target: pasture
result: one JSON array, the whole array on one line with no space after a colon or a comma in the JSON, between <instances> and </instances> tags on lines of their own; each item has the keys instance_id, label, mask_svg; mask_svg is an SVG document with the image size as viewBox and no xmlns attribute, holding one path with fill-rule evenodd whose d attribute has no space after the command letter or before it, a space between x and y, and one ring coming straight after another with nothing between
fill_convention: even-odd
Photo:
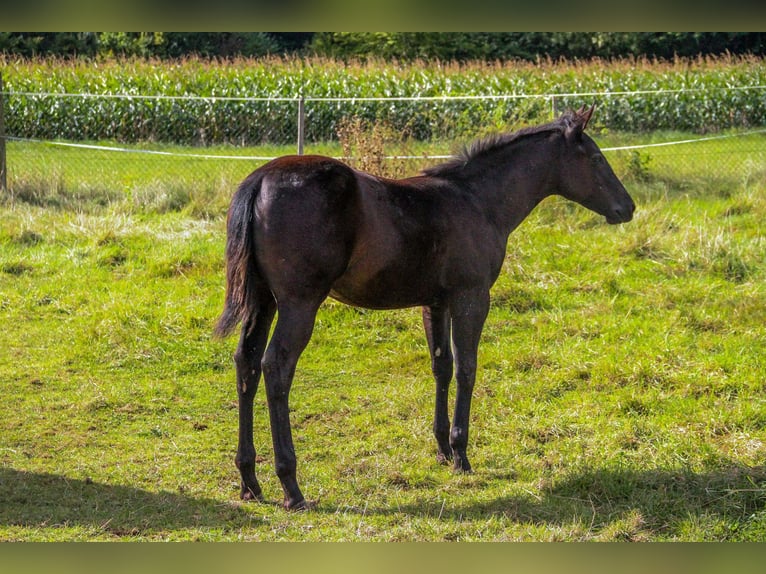
<instances>
[{"instance_id":1,"label":"pasture","mask_svg":"<svg viewBox=\"0 0 766 574\"><path fill-rule=\"evenodd\" d=\"M268 504L241 503L235 464L237 414L232 354L237 341L212 339L212 327L223 305L225 205L239 180L254 167L211 182L160 181L148 175L145 185L69 185L63 176L18 183L20 192L0 203L0 386L0 540L322 540L660 541L763 540L766 536L766 406L764 400L766 325L766 172L762 160L728 169L716 160L717 141L696 144L701 153L681 170L652 151L653 164L628 153L607 154L638 205L634 221L615 228L579 206L547 199L511 236L482 339L472 413L470 447L474 474L459 475L436 463L432 433L433 385L419 310L365 311L328 301L320 310L314 335L299 364L291 397L293 429L303 493L318 504L311 512L289 513L281 509L263 387L256 396L255 435L259 476ZM602 146L632 142L612 133Z\"/></svg>"}]
</instances>

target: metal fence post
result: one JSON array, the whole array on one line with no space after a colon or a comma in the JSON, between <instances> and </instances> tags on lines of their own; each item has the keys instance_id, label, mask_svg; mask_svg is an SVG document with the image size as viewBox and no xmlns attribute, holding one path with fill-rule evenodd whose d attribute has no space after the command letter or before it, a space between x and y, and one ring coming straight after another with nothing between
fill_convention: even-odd
<instances>
[{"instance_id":1,"label":"metal fence post","mask_svg":"<svg viewBox=\"0 0 766 574\"><path fill-rule=\"evenodd\" d=\"M298 120L297 151L298 155L303 155L304 149L305 121L305 99L302 95L298 102Z\"/></svg>"},{"instance_id":2,"label":"metal fence post","mask_svg":"<svg viewBox=\"0 0 766 574\"><path fill-rule=\"evenodd\" d=\"M6 151L5 129L4 116L4 94L3 96L4 87L2 73L0 73L0 192L7 193L7 174Z\"/></svg>"}]
</instances>

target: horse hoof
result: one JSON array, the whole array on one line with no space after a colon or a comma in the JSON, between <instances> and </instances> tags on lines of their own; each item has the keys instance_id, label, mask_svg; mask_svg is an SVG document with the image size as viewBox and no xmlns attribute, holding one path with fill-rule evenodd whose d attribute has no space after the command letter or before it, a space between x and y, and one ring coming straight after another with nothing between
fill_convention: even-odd
<instances>
[{"instance_id":1,"label":"horse hoof","mask_svg":"<svg viewBox=\"0 0 766 574\"><path fill-rule=\"evenodd\" d=\"M316 502L310 502L304 499L302 499L296 502L294 501L285 500L283 505L286 510L291 511L299 512L308 511L312 509L316 506Z\"/></svg>"},{"instance_id":2,"label":"horse hoof","mask_svg":"<svg viewBox=\"0 0 766 574\"><path fill-rule=\"evenodd\" d=\"M253 501L264 502L264 497L260 491L256 492L248 488L242 490L240 496L241 500L246 502Z\"/></svg>"},{"instance_id":3,"label":"horse hoof","mask_svg":"<svg viewBox=\"0 0 766 574\"><path fill-rule=\"evenodd\" d=\"M473 472L473 471L469 462L465 457L455 456L453 470L456 472L464 473L468 474Z\"/></svg>"},{"instance_id":4,"label":"horse hoof","mask_svg":"<svg viewBox=\"0 0 766 574\"><path fill-rule=\"evenodd\" d=\"M438 452L436 457L437 463L441 465L448 465L451 461L451 456L445 455L444 453L440 452Z\"/></svg>"}]
</instances>

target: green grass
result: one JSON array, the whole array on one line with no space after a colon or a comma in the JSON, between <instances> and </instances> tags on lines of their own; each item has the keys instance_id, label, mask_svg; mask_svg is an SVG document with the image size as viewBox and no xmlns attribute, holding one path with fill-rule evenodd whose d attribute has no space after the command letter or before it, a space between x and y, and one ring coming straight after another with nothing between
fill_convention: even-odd
<instances>
[{"instance_id":1,"label":"green grass","mask_svg":"<svg viewBox=\"0 0 766 574\"><path fill-rule=\"evenodd\" d=\"M328 301L320 311L314 336L299 365L290 401L301 482L305 495L319 503L310 513L288 513L280 508L263 389L258 391L255 424L260 476L269 504L240 503L234 457L237 418L232 354L236 340L214 341L210 332L223 303L224 206L241 174L190 186L174 203L162 203L175 182L157 179L161 164L143 175L134 159L112 172L117 181L133 176L132 184L88 188L86 169L79 168L81 187L42 181L0 204L0 386L0 540L764 540L766 536L766 407L763 400L766 345L766 244L761 227L766 213L765 164L757 149L749 172L709 160L724 145L717 141L685 159L685 168L661 158L660 147L631 164L630 152L611 156L639 206L634 222L615 227L579 207L554 199L546 200L511 237L482 341L469 446L475 473L463 477L436 463L431 427L433 389L418 309L374 313ZM622 145L631 141L605 133L602 145Z\"/></svg>"}]
</instances>

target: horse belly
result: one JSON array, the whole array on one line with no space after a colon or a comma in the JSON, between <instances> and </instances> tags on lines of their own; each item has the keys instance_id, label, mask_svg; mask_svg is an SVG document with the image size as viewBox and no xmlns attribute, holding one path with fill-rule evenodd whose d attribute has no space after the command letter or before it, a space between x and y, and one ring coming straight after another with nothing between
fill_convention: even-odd
<instances>
[{"instance_id":1,"label":"horse belly","mask_svg":"<svg viewBox=\"0 0 766 574\"><path fill-rule=\"evenodd\" d=\"M330 291L329 296L343 303L357 307L382 310L403 308L428 305L428 298L423 294L414 294L410 292L398 292L387 289L381 284L374 284L361 289L350 289L345 285L336 284Z\"/></svg>"},{"instance_id":2,"label":"horse belly","mask_svg":"<svg viewBox=\"0 0 766 574\"><path fill-rule=\"evenodd\" d=\"M342 302L355 306L376 309L392 309L426 305L432 303L439 291L438 282L424 269L424 265L412 265L405 261L399 261L390 265L375 265L375 260L359 261L352 261L345 273L333 284L330 296Z\"/></svg>"},{"instance_id":3,"label":"horse belly","mask_svg":"<svg viewBox=\"0 0 766 574\"><path fill-rule=\"evenodd\" d=\"M440 233L445 224L435 226L437 207L432 200L427 201L413 193L406 202L402 197L395 198L392 190L375 181L371 183L365 180L359 196L360 216L352 252L345 271L333 284L330 296L338 300L355 306L376 309L393 309L431 304L439 292L444 246Z\"/></svg>"}]
</instances>

